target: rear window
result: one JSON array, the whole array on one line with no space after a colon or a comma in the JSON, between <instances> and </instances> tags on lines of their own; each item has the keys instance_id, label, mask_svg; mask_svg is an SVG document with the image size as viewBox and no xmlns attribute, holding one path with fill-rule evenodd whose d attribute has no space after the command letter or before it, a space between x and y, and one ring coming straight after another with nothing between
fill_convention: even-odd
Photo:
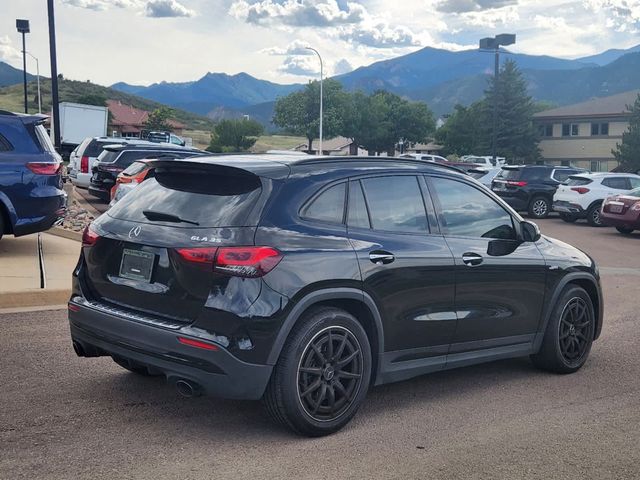
<instances>
[{"instance_id":1,"label":"rear window","mask_svg":"<svg viewBox=\"0 0 640 480\"><path fill-rule=\"evenodd\" d=\"M593 180L584 177L576 176L571 176L566 182L565 184L569 186L580 186L587 185L593 182L591 181Z\"/></svg>"},{"instance_id":2,"label":"rear window","mask_svg":"<svg viewBox=\"0 0 640 480\"><path fill-rule=\"evenodd\" d=\"M122 151L118 150L103 150L101 154L98 156L97 160L100 162L107 163L111 163L115 162L115 161Z\"/></svg>"},{"instance_id":3,"label":"rear window","mask_svg":"<svg viewBox=\"0 0 640 480\"><path fill-rule=\"evenodd\" d=\"M497 176L497 178L507 180L512 180L516 181L520 179L521 175L522 169L516 168L503 168Z\"/></svg>"},{"instance_id":4,"label":"rear window","mask_svg":"<svg viewBox=\"0 0 640 480\"><path fill-rule=\"evenodd\" d=\"M40 124L35 126L35 131L38 141L41 146L43 150L52 153L56 153L55 149L47 132L45 128Z\"/></svg>"},{"instance_id":5,"label":"rear window","mask_svg":"<svg viewBox=\"0 0 640 480\"><path fill-rule=\"evenodd\" d=\"M101 141L93 139L89 143L86 147L82 155L92 157L98 157L102 152L104 147L108 145L122 144L122 142L106 141Z\"/></svg>"},{"instance_id":6,"label":"rear window","mask_svg":"<svg viewBox=\"0 0 640 480\"><path fill-rule=\"evenodd\" d=\"M128 194L108 211L108 215L115 218L143 223L154 223L193 228L189 223L158 221L149 220L142 212L146 210L176 216L189 221L198 223L200 227L223 227L246 226L246 220L260 197L263 185L257 176L250 174L243 174L234 169L221 167L204 170L196 169L158 168L155 173L155 177L147 180Z\"/></svg>"}]
</instances>

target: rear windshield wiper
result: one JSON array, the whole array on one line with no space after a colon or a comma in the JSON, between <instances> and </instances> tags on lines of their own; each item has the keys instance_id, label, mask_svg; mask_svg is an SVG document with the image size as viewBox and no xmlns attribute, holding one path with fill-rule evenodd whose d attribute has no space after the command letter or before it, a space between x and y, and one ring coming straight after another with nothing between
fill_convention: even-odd
<instances>
[{"instance_id":1,"label":"rear windshield wiper","mask_svg":"<svg viewBox=\"0 0 640 480\"><path fill-rule=\"evenodd\" d=\"M191 220L184 219L176 215L168 213L160 212L149 210L145 210L141 213L148 219L153 221L154 220L171 222L186 223L193 225L199 226L199 223Z\"/></svg>"}]
</instances>

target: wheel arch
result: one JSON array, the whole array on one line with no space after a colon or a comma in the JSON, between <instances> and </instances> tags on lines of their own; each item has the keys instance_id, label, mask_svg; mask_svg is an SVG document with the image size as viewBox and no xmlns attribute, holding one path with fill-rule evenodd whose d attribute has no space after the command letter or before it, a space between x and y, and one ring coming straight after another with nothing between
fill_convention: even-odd
<instances>
[{"instance_id":1,"label":"wheel arch","mask_svg":"<svg viewBox=\"0 0 640 480\"><path fill-rule=\"evenodd\" d=\"M296 323L309 309L320 306L331 306L342 309L353 315L362 325L369 338L372 354L372 384L374 383L380 370L380 363L384 349L384 335L381 315L373 299L363 291L353 288L331 288L316 291L309 293L296 303L282 325L267 359L268 365L276 365L285 342Z\"/></svg>"},{"instance_id":2,"label":"wheel arch","mask_svg":"<svg viewBox=\"0 0 640 480\"><path fill-rule=\"evenodd\" d=\"M601 205L604 201L604 199L597 199L593 201L592 201L587 208L586 210L585 208L585 212L596 206Z\"/></svg>"},{"instance_id":3,"label":"wheel arch","mask_svg":"<svg viewBox=\"0 0 640 480\"><path fill-rule=\"evenodd\" d=\"M14 225L17 217L15 210L8 197L4 193L0 191L0 218L4 221L4 225L5 231L0 233L12 234Z\"/></svg>"},{"instance_id":4,"label":"wheel arch","mask_svg":"<svg viewBox=\"0 0 640 480\"><path fill-rule=\"evenodd\" d=\"M535 352L539 351L549 321L554 308L562 292L568 284L573 284L582 288L587 292L593 304L595 315L594 341L599 338L601 332L603 319L603 301L601 291L598 282L594 276L585 272L574 272L568 274L559 281L550 296L550 301L546 303L546 308L543 314L543 321L539 330L534 340L533 351Z\"/></svg>"}]
</instances>

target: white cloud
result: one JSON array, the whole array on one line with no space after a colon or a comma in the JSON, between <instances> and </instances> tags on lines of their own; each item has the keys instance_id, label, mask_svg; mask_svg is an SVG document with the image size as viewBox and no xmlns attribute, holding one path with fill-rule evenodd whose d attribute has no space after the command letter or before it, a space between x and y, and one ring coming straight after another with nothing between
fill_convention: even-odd
<instances>
[{"instance_id":1,"label":"white cloud","mask_svg":"<svg viewBox=\"0 0 640 480\"><path fill-rule=\"evenodd\" d=\"M640 32L640 0L584 0L584 6L595 13L603 13L607 14L607 26L614 29L618 32L625 32L635 34Z\"/></svg>"},{"instance_id":2,"label":"white cloud","mask_svg":"<svg viewBox=\"0 0 640 480\"><path fill-rule=\"evenodd\" d=\"M353 27L348 27L341 29L339 35L341 39L352 43L356 43L375 48L405 47L420 46L421 42L417 35L408 28L404 26L390 26L384 22L380 22L375 24L368 24L364 23Z\"/></svg>"},{"instance_id":3,"label":"white cloud","mask_svg":"<svg viewBox=\"0 0 640 480\"><path fill-rule=\"evenodd\" d=\"M363 20L366 13L364 6L354 2L346 2L346 8L340 8L336 0L287 0L280 2L273 0L263 0L250 2L246 0L234 0L229 9L229 13L234 17L248 23L264 25L271 24L280 24L297 27L327 27L342 24L350 24L357 23Z\"/></svg>"},{"instance_id":4,"label":"white cloud","mask_svg":"<svg viewBox=\"0 0 640 480\"><path fill-rule=\"evenodd\" d=\"M195 15L194 11L186 7L176 0L149 0L145 7L145 15L149 17L161 18L172 17L191 17Z\"/></svg>"},{"instance_id":5,"label":"white cloud","mask_svg":"<svg viewBox=\"0 0 640 480\"><path fill-rule=\"evenodd\" d=\"M21 53L19 49L13 46L12 39L7 35L3 35L5 36L0 36L0 60L7 61L21 59Z\"/></svg>"},{"instance_id":6,"label":"white cloud","mask_svg":"<svg viewBox=\"0 0 640 480\"><path fill-rule=\"evenodd\" d=\"M285 60L278 68L279 72L291 75L300 76L314 76L319 75L320 70L317 58L313 58L306 56L288 56Z\"/></svg>"},{"instance_id":7,"label":"white cloud","mask_svg":"<svg viewBox=\"0 0 640 480\"><path fill-rule=\"evenodd\" d=\"M268 55L313 55L313 52L307 48L309 46L308 42L300 40L295 40L288 45L288 46L284 48L278 47L273 47L262 49L259 51Z\"/></svg>"},{"instance_id":8,"label":"white cloud","mask_svg":"<svg viewBox=\"0 0 640 480\"><path fill-rule=\"evenodd\" d=\"M106 11L112 8L128 9L145 16L154 18L177 17L190 17L195 15L195 12L185 6L177 0L62 0L62 3L69 6L96 11Z\"/></svg>"},{"instance_id":9,"label":"white cloud","mask_svg":"<svg viewBox=\"0 0 640 480\"><path fill-rule=\"evenodd\" d=\"M348 73L352 71L353 71L353 67L348 60L344 59L342 59L337 62L336 63L333 69L334 76L335 75L339 75Z\"/></svg>"}]
</instances>

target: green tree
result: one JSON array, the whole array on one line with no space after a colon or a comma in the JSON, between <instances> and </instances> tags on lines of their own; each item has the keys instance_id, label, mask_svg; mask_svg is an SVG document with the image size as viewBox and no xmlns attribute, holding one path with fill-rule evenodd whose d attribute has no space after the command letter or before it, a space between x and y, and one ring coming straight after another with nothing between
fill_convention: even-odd
<instances>
[{"instance_id":1,"label":"green tree","mask_svg":"<svg viewBox=\"0 0 640 480\"><path fill-rule=\"evenodd\" d=\"M630 172L636 172L640 171L640 93L632 106L628 104L627 108L631 114L629 127L623 134L621 143L617 144L616 149L612 151L616 159L624 170Z\"/></svg>"},{"instance_id":2,"label":"green tree","mask_svg":"<svg viewBox=\"0 0 640 480\"><path fill-rule=\"evenodd\" d=\"M88 93L80 96L76 99L76 102L82 104L100 106L105 107L107 99L104 95L97 93Z\"/></svg>"},{"instance_id":3,"label":"green tree","mask_svg":"<svg viewBox=\"0 0 640 480\"><path fill-rule=\"evenodd\" d=\"M274 110L273 123L277 126L294 135L307 137L309 151L313 149L313 140L319 137L320 94L319 81L308 82L304 89L290 94L277 100ZM323 137L328 139L339 135L342 125L347 96L339 82L332 79L328 79L323 82Z\"/></svg>"},{"instance_id":4,"label":"green tree","mask_svg":"<svg viewBox=\"0 0 640 480\"><path fill-rule=\"evenodd\" d=\"M512 160L530 162L539 158L538 140L538 134L533 124L533 115L536 111L535 106L531 98L527 93L526 82L513 60L507 60L500 72L498 78L490 78L488 88L485 92L485 106L486 118L492 119L494 105L497 105L497 131L496 146L497 154ZM490 139L492 134L492 120L488 123Z\"/></svg>"},{"instance_id":5,"label":"green tree","mask_svg":"<svg viewBox=\"0 0 640 480\"><path fill-rule=\"evenodd\" d=\"M172 128L168 121L174 116L174 112L171 108L165 107L160 107L155 110L149 114L147 121L145 123L145 129L152 131L172 131Z\"/></svg>"},{"instance_id":6,"label":"green tree","mask_svg":"<svg viewBox=\"0 0 640 480\"><path fill-rule=\"evenodd\" d=\"M458 104L454 107L454 111L449 117L446 122L436 133L436 141L443 145L443 155L449 155L453 154L459 156L470 154L482 155L490 153L490 133L491 117L487 117L487 109L483 101L473 103L468 108Z\"/></svg>"},{"instance_id":7,"label":"green tree","mask_svg":"<svg viewBox=\"0 0 640 480\"><path fill-rule=\"evenodd\" d=\"M207 150L213 152L224 152L231 151L236 152L247 151L254 145L258 138L264 131L263 125L256 121L251 119L227 119L219 122L215 127L211 137L211 141Z\"/></svg>"}]
</instances>

